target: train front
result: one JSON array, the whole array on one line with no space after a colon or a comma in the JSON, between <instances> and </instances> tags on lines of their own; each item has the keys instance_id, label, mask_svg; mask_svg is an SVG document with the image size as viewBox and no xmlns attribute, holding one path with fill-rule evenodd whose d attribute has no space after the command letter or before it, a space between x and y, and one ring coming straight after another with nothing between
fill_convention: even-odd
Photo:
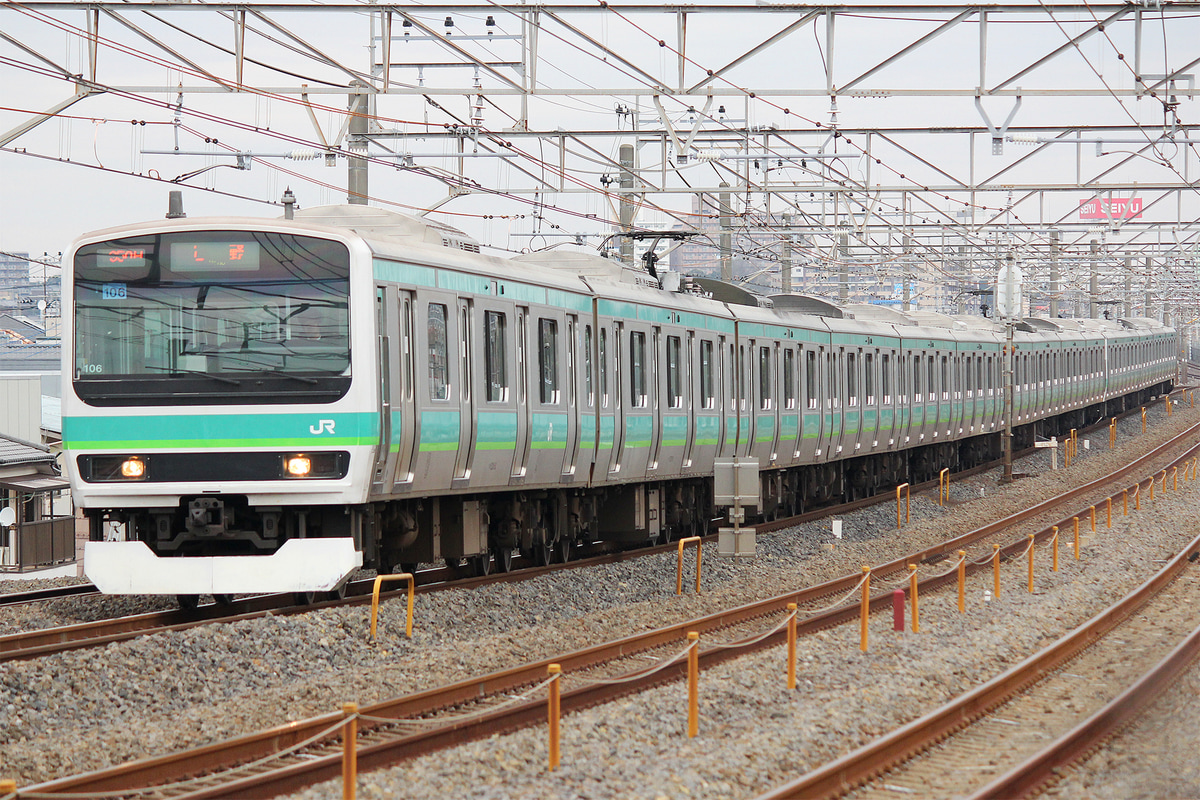
<instances>
[{"instance_id":1,"label":"train front","mask_svg":"<svg viewBox=\"0 0 1200 800\"><path fill-rule=\"evenodd\" d=\"M65 269L63 296L63 453L75 503L89 518L91 535L85 550L85 572L103 593L217 595L253 592L314 592L337 589L361 563L362 505L366 498L379 428L368 252L356 237L302 229L296 222L223 220L171 221L101 232L77 241ZM355 297L369 298L358 309Z\"/></svg>"}]
</instances>

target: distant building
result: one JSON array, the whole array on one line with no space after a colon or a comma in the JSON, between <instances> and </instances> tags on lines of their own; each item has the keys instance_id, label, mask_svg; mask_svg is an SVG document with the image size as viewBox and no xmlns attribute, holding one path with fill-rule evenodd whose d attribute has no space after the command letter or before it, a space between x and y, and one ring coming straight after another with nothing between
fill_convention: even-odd
<instances>
[{"instance_id":1,"label":"distant building","mask_svg":"<svg viewBox=\"0 0 1200 800\"><path fill-rule=\"evenodd\" d=\"M11 289L22 288L29 283L29 274L30 262L27 253L0 253L0 289Z\"/></svg>"}]
</instances>

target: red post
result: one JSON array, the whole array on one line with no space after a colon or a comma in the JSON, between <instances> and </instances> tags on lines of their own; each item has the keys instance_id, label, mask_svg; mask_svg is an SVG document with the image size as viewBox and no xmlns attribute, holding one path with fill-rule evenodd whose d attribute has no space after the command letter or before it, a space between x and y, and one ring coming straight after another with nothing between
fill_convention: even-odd
<instances>
[{"instance_id":1,"label":"red post","mask_svg":"<svg viewBox=\"0 0 1200 800\"><path fill-rule=\"evenodd\" d=\"M893 593L893 604L894 630L900 632L905 631L905 609L906 601L904 589L896 589Z\"/></svg>"}]
</instances>

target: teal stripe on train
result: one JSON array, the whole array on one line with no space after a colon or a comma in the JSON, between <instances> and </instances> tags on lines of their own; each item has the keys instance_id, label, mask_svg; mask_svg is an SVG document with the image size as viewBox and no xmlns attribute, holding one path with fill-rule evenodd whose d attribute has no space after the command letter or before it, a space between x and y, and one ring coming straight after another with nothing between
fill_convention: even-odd
<instances>
[{"instance_id":1,"label":"teal stripe on train","mask_svg":"<svg viewBox=\"0 0 1200 800\"><path fill-rule=\"evenodd\" d=\"M366 412L344 413L317 413L206 414L118 416L72 416L63 418L63 443L66 450L101 449L140 450L149 449L204 449L242 447L295 447L371 445L377 443L380 435L379 415Z\"/></svg>"}]
</instances>

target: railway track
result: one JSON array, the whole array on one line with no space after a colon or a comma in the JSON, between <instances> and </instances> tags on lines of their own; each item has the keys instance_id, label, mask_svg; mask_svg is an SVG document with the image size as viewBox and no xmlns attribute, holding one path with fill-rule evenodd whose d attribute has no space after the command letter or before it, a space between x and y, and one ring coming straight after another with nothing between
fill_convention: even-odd
<instances>
[{"instance_id":1,"label":"railway track","mask_svg":"<svg viewBox=\"0 0 1200 800\"><path fill-rule=\"evenodd\" d=\"M23 605L48 600L91 595L100 595L95 586L89 583L45 588L21 592L13 592L0 594L0 607Z\"/></svg>"},{"instance_id":2,"label":"railway track","mask_svg":"<svg viewBox=\"0 0 1200 800\"><path fill-rule=\"evenodd\" d=\"M760 796L759 800L842 796L859 800L901 796L995 798L1021 797L1046 786L1062 768L1087 754L1097 743L1136 716L1200 655L1200 632L1191 603L1200 593L1200 570L1191 564L1200 545L1198 537L1141 587L1045 649L1005 673L903 727L778 789Z\"/></svg>"},{"instance_id":3,"label":"railway track","mask_svg":"<svg viewBox=\"0 0 1200 800\"><path fill-rule=\"evenodd\" d=\"M541 686L553 661L563 668L561 706L565 713L680 678L687 671L681 659L690 630L702 634L697 658L705 669L736 656L783 642L788 602L812 608L853 591L862 577L857 574L628 638L424 692L378 703L359 710L359 764L365 771L457 744L544 721L546 702ZM28 787L27 791L82 794L172 783L201 774L163 797L269 797L341 774L341 746L329 740L343 723L341 716L331 713L210 746ZM1189 444L1184 457L1192 456L1198 425L1113 474L939 545L874 568L880 577L905 571L910 561L939 559L959 549L979 544L1011 526L1039 518L1111 483L1125 480L1168 450ZM858 616L856 601L806 616L798 626L801 632L811 632ZM939 575L920 582L926 592L954 579ZM889 592L871 599L872 610L884 608L891 600ZM1002 550L1011 557L1026 545L1023 536ZM1048 525L1037 535L1043 539L1051 533ZM1064 526L1074 515L1069 514L1058 521Z\"/></svg>"}]
</instances>

